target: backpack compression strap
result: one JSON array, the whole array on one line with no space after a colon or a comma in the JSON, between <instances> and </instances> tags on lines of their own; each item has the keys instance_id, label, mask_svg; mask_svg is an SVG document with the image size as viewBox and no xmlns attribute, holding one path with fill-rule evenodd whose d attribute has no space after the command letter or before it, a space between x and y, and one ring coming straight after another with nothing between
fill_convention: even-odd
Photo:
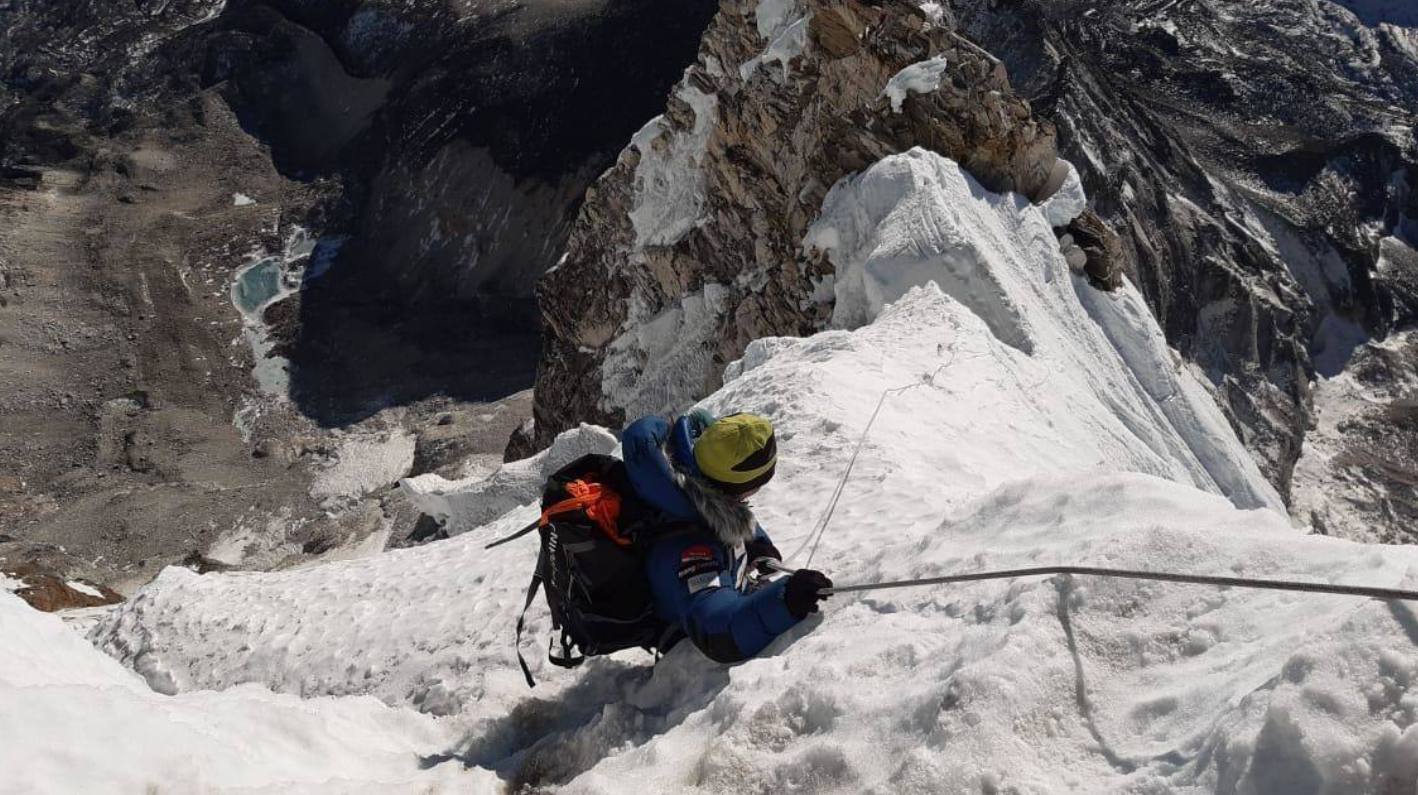
<instances>
[{"instance_id":1,"label":"backpack compression strap","mask_svg":"<svg viewBox=\"0 0 1418 795\"><path fill-rule=\"evenodd\" d=\"M521 651L520 643L525 623L525 615L542 584L542 577L539 570L533 577L529 585L525 602L517 623L515 644L517 659L529 687L535 687L535 681ZM584 662L585 656L573 654L574 644L567 632L561 631L561 639L562 653L559 657L554 650L554 640L549 642L548 660L561 668L575 668ZM553 630L560 629L554 625Z\"/></svg>"},{"instance_id":2,"label":"backpack compression strap","mask_svg":"<svg viewBox=\"0 0 1418 795\"><path fill-rule=\"evenodd\" d=\"M582 510L602 531L608 538L621 547L630 547L634 541L621 533L617 525L620 511L620 498L617 493L600 483L578 480L567 483L567 491L573 496L547 507L538 519L519 530L484 547L490 549L521 537L548 523L556 516Z\"/></svg>"},{"instance_id":3,"label":"backpack compression strap","mask_svg":"<svg viewBox=\"0 0 1418 795\"><path fill-rule=\"evenodd\" d=\"M524 604L516 625L516 636L515 647L518 661L529 687L535 687L535 682L528 666L522 654L520 644L525 622L525 614L534 600L542 582L540 565L531 579Z\"/></svg>"},{"instance_id":4,"label":"backpack compression strap","mask_svg":"<svg viewBox=\"0 0 1418 795\"><path fill-rule=\"evenodd\" d=\"M525 535L538 528L542 524L542 519L540 518L514 533L493 542L485 546L484 549L489 549L509 542Z\"/></svg>"}]
</instances>

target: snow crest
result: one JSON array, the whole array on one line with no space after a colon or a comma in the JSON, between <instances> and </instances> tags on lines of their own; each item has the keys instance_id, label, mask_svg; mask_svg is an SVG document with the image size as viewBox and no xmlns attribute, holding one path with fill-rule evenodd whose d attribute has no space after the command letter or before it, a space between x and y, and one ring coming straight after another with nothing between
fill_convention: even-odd
<instances>
[{"instance_id":1,"label":"snow crest","mask_svg":"<svg viewBox=\"0 0 1418 795\"><path fill-rule=\"evenodd\" d=\"M1093 465L1074 458L1069 465L1113 468L1155 474L1229 496L1238 506L1282 509L1283 503L1231 431L1214 400L1174 356L1136 289L1128 285L1112 294L1098 292L1068 269L1045 212L1018 195L990 193L954 162L920 148L884 159L860 175L843 179L830 191L819 219L808 231L803 246L827 252L836 268L834 324L851 328L873 321L888 302L898 300L911 288L933 282L951 299L941 308L963 332L985 327L987 334L970 334L970 350L988 358L986 384L1003 392L990 404L1036 416L1063 415L1031 427L1030 438L1053 437L1055 430L1076 426L1053 444L1099 451Z\"/></svg>"}]
</instances>

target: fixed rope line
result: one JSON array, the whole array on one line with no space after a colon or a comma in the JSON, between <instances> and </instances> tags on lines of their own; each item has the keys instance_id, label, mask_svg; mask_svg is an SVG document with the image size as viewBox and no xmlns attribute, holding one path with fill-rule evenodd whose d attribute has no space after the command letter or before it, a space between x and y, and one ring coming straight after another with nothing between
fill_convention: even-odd
<instances>
[{"instance_id":1,"label":"fixed rope line","mask_svg":"<svg viewBox=\"0 0 1418 795\"><path fill-rule=\"evenodd\" d=\"M847 467L837 484L822 518L805 540L803 545L795 551L794 556L800 553L807 544L811 541L811 548L804 567L810 565L837 505L871 428L880 412L891 390L882 393L874 410L849 459Z\"/></svg>"},{"instance_id":2,"label":"fixed rope line","mask_svg":"<svg viewBox=\"0 0 1418 795\"><path fill-rule=\"evenodd\" d=\"M812 544L803 568L810 565L847 483L868 436L888 397L923 386L933 386L935 377L950 365L954 361L955 351L952 347L950 359L933 371L910 384L888 389L883 391L866 425L858 439L847 465L835 488L823 516L800 545L789 557L794 559Z\"/></svg>"},{"instance_id":3,"label":"fixed rope line","mask_svg":"<svg viewBox=\"0 0 1418 795\"><path fill-rule=\"evenodd\" d=\"M1370 597L1374 599L1418 601L1418 590L1311 582L1119 569L1087 566L1055 565L968 573L924 578L843 585L823 590L826 595L1023 577L1057 575L1076 575L1145 580L1189 584ZM794 570L779 566L778 570L788 573Z\"/></svg>"}]
</instances>

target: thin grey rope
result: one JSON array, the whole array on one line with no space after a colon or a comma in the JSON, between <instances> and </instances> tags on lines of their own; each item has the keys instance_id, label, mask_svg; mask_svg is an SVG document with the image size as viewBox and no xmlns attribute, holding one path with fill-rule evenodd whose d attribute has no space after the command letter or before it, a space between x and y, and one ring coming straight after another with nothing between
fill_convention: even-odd
<instances>
[{"instance_id":1,"label":"thin grey rope","mask_svg":"<svg viewBox=\"0 0 1418 795\"><path fill-rule=\"evenodd\" d=\"M859 437L845 469L838 482L824 514L800 545L787 558L795 558L811 545L808 557L802 567L805 568L810 565L852 472L868 436L888 397L923 386L934 386L934 379L954 362L956 351L952 346L949 359L934 370L913 383L885 390L881 394L873 412Z\"/></svg>"},{"instance_id":2,"label":"thin grey rope","mask_svg":"<svg viewBox=\"0 0 1418 795\"><path fill-rule=\"evenodd\" d=\"M1146 580L1190 584L1358 596L1384 600L1407 600L1418 601L1418 590L1284 580L1263 579L1118 569L1084 566L1058 565L959 574L936 577L835 586L821 592L827 595L845 593L1034 576L1057 575L1077 575ZM780 571L791 572L787 567L778 567Z\"/></svg>"},{"instance_id":3,"label":"thin grey rope","mask_svg":"<svg viewBox=\"0 0 1418 795\"><path fill-rule=\"evenodd\" d=\"M811 548L803 568L810 565L832 516L868 435L888 396L892 392L888 390L882 394L863 432L859 438L843 474L837 484L823 517L801 546L794 552L793 557L800 553L810 540Z\"/></svg>"}]
</instances>

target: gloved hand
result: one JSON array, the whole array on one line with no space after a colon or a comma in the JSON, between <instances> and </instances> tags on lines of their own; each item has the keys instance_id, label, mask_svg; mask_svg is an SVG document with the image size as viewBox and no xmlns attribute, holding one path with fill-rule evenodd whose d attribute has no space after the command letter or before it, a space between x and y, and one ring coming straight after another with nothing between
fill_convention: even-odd
<instances>
[{"instance_id":1,"label":"gloved hand","mask_svg":"<svg viewBox=\"0 0 1418 795\"><path fill-rule=\"evenodd\" d=\"M766 538L756 537L745 542L745 550L751 571L754 571L761 575L769 574L776 570L766 564L768 560L782 563L782 556L778 549Z\"/></svg>"},{"instance_id":2,"label":"gloved hand","mask_svg":"<svg viewBox=\"0 0 1418 795\"><path fill-rule=\"evenodd\" d=\"M831 579L817 570L801 569L796 571L788 578L784 593L784 601L790 613L799 620L806 618L811 613L818 612L818 603L828 597L821 590L833 587Z\"/></svg>"}]
</instances>

